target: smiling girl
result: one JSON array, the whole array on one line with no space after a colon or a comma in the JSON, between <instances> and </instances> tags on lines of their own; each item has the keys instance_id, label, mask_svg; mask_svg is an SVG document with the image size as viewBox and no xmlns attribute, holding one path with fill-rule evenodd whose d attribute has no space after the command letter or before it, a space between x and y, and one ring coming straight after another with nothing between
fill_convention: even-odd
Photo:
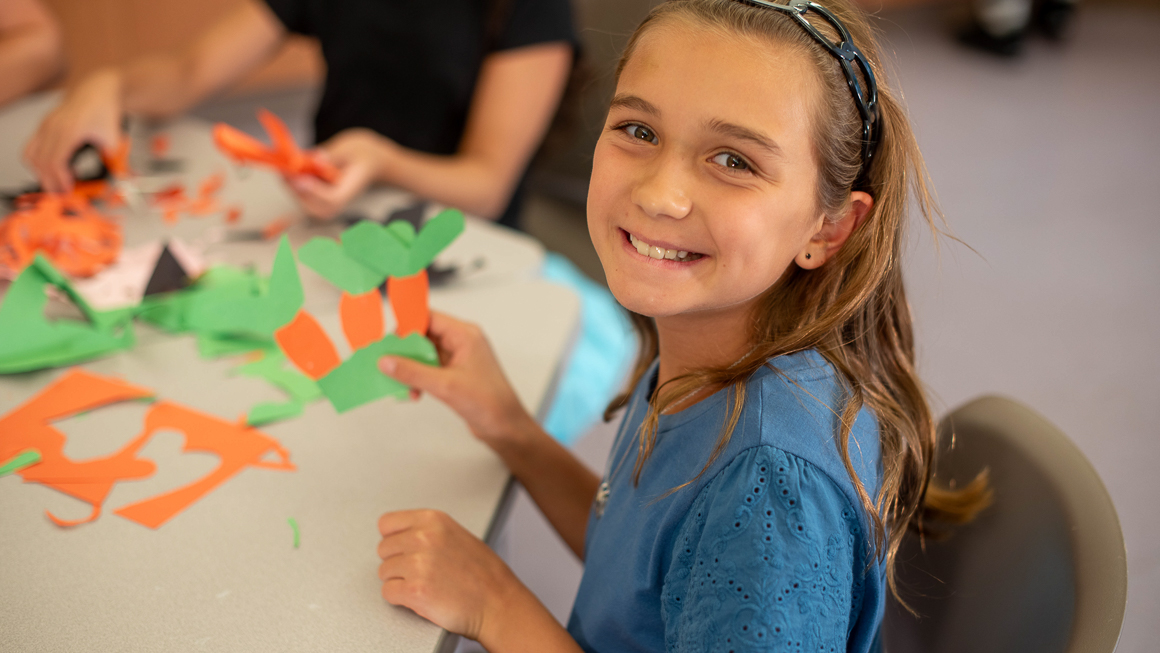
<instances>
[{"instance_id":1,"label":"smiling girl","mask_svg":"<svg viewBox=\"0 0 1160 653\"><path fill-rule=\"evenodd\" d=\"M900 257L909 192L931 228L933 207L920 154L897 97L885 86L874 39L864 17L844 1L780 5L754 0L672 0L655 8L631 38L618 68L617 87L595 155L588 204L589 230L614 296L634 314L643 345L629 390L609 408L626 410L602 480L541 430L518 402L478 328L436 314L430 326L444 365L434 369L401 359L383 359L382 371L447 403L501 456L572 550L585 561L585 572L566 633L489 549L441 512L391 512L380 519L383 595L450 630L478 640L490 651L740 651L744 650L877 651L887 588L893 588L894 556L905 532L930 520L962 521L986 502L984 482L954 494L930 486L936 431L915 370L910 316L903 290Z\"/></svg>"}]
</instances>

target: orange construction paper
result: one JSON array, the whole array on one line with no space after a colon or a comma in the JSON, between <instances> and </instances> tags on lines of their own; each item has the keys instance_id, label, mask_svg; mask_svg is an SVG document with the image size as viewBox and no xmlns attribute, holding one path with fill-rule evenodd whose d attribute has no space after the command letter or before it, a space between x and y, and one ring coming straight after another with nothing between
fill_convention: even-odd
<instances>
[{"instance_id":1,"label":"orange construction paper","mask_svg":"<svg viewBox=\"0 0 1160 653\"><path fill-rule=\"evenodd\" d=\"M294 224L294 219L284 216L275 219L266 224L262 229L262 236L264 240L274 240L281 236L287 229Z\"/></svg>"},{"instance_id":2,"label":"orange construction paper","mask_svg":"<svg viewBox=\"0 0 1160 653\"><path fill-rule=\"evenodd\" d=\"M387 277L387 295L396 319L396 333L401 339L412 333L418 333L425 336L429 326L430 317L428 301L428 276L425 269L418 273L407 277Z\"/></svg>"},{"instance_id":3,"label":"orange construction paper","mask_svg":"<svg viewBox=\"0 0 1160 653\"><path fill-rule=\"evenodd\" d=\"M116 379L101 377L75 367L46 388L39 394L10 413L0 418L0 459L7 459L27 448L38 449L43 461L16 472L27 482L40 483L92 505L92 512L87 518L75 521L62 520L47 512L49 518L61 526L70 526L94 520L99 516L102 504L115 483L121 480L147 477L155 471L155 463L137 458L136 454L145 441L139 437L111 456L83 461L73 461L64 456L65 435L50 425L52 421L118 402L152 397L151 391Z\"/></svg>"},{"instance_id":4,"label":"orange construction paper","mask_svg":"<svg viewBox=\"0 0 1160 653\"><path fill-rule=\"evenodd\" d=\"M381 298L377 289L358 295L352 295L343 291L340 301L340 317L344 334L352 350L357 350L381 339L384 335L384 328Z\"/></svg>"},{"instance_id":5,"label":"orange construction paper","mask_svg":"<svg viewBox=\"0 0 1160 653\"><path fill-rule=\"evenodd\" d=\"M240 220L242 213L241 209L235 206L229 208L226 214L225 219L226 224L235 224Z\"/></svg>"},{"instance_id":6,"label":"orange construction paper","mask_svg":"<svg viewBox=\"0 0 1160 653\"><path fill-rule=\"evenodd\" d=\"M17 199L15 211L0 221L0 267L17 273L30 263L39 251L57 268L70 275L78 277L92 276L115 261L122 247L121 228L115 221L99 213L84 197L72 194L39 193L24 195Z\"/></svg>"},{"instance_id":7,"label":"orange construction paper","mask_svg":"<svg viewBox=\"0 0 1160 653\"><path fill-rule=\"evenodd\" d=\"M155 529L246 467L250 466L289 471L297 469L290 461L288 452L274 439L254 429L206 415L167 401L162 401L153 405L146 416L144 430L137 440L146 440L159 430L171 429L183 433L186 441L183 451L202 451L217 454L222 461L217 469L199 480L179 489L117 509L115 514ZM272 451L281 460L277 462L264 461L263 457Z\"/></svg>"},{"instance_id":8,"label":"orange construction paper","mask_svg":"<svg viewBox=\"0 0 1160 653\"><path fill-rule=\"evenodd\" d=\"M154 206L161 210L165 221L170 224L175 224L179 219L180 214L184 213L194 216L204 216L222 211L216 196L224 184L224 175L219 172L208 177L201 183L196 197L189 197L186 193L185 187L180 184L173 184L153 194L151 200Z\"/></svg>"},{"instance_id":9,"label":"orange construction paper","mask_svg":"<svg viewBox=\"0 0 1160 653\"><path fill-rule=\"evenodd\" d=\"M285 124L274 114L264 109L260 109L257 116L271 139L273 146L268 146L239 130L223 123L216 124L212 132L217 147L238 163L254 163L274 168L288 176L313 175L331 184L338 179L338 169L314 153L301 151Z\"/></svg>"},{"instance_id":10,"label":"orange construction paper","mask_svg":"<svg viewBox=\"0 0 1160 653\"><path fill-rule=\"evenodd\" d=\"M170 147L170 140L167 134L155 134L150 141L150 152L153 157L159 159L164 158L168 152Z\"/></svg>"},{"instance_id":11,"label":"orange construction paper","mask_svg":"<svg viewBox=\"0 0 1160 653\"><path fill-rule=\"evenodd\" d=\"M341 361L334 345L313 316L300 309L292 321L275 331L274 338L283 352L300 371L313 380L318 380L340 365Z\"/></svg>"}]
</instances>

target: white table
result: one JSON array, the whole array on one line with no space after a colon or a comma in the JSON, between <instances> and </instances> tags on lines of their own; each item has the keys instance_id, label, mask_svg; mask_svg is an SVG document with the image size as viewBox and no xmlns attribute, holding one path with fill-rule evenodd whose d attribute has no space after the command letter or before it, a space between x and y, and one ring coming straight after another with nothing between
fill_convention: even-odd
<instances>
[{"instance_id":1,"label":"white table","mask_svg":"<svg viewBox=\"0 0 1160 653\"><path fill-rule=\"evenodd\" d=\"M46 509L65 519L87 516L89 506L44 486L22 483L17 475L0 478L0 645L4 650L295 651L341 650L436 651L454 645L454 638L409 611L387 605L379 595L376 519L385 511L423 507L445 510L478 537L488 534L503 500L510 476L496 456L472 438L456 414L428 396L413 404L381 400L338 416L325 400L309 405L301 417L261 428L288 449L297 472L247 468L155 531L112 514L116 508L191 482L217 466L213 455L181 453L182 436L160 432L141 452L159 466L153 478L116 485L99 520L70 530L58 529L43 516ZM482 324L522 401L535 412L545 406L556 370L569 347L578 321L579 303L571 291L535 278L544 251L526 236L471 220L465 234L446 253L449 259L487 258L485 268L455 284L432 291L431 306ZM192 336L170 336L139 325L136 348L82 366L153 389L160 397L231 420L259 401L281 399L280 393L265 382L229 374L238 361L199 359ZM146 406L128 402L54 424L69 436L65 451L73 460L109 454L139 433ZM296 208L274 175L254 170L239 181L233 173L221 196L244 205L243 226L256 226ZM14 157L49 102L41 97L0 113L0 187L23 181ZM168 127L175 155L191 158L186 173L192 181L227 165L208 147L207 125L186 119ZM172 233L196 240L221 218L185 219L169 228L154 214L126 218L126 242L129 246ZM300 265L308 306L342 347L336 317L338 292ZM50 370L0 378L0 414L7 413L64 372ZM211 244L208 255L234 264L255 263L268 273L273 243ZM335 227L300 225L289 232L296 246L318 233L337 233ZM301 526L301 546L294 550L290 516Z\"/></svg>"}]
</instances>

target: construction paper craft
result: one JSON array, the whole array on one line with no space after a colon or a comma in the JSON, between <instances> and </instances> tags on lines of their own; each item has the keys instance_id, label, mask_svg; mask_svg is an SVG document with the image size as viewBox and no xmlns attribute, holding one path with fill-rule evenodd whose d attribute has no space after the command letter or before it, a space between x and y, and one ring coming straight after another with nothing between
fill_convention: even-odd
<instances>
[{"instance_id":1,"label":"construction paper craft","mask_svg":"<svg viewBox=\"0 0 1160 653\"><path fill-rule=\"evenodd\" d=\"M115 379L99 376L75 368L66 373L36 396L7 415L0 417L0 461L31 448L40 452L42 462L17 471L24 481L40 483L87 503L92 507L90 517L76 521L64 521L46 512L51 520L61 526L70 526L94 520L99 516L102 504L115 483L121 480L147 477L155 471L153 462L137 458L136 453L145 442L140 438L135 439L119 451L109 456L78 462L64 456L65 435L50 425L52 421L118 402L152 397L152 391Z\"/></svg>"},{"instance_id":2,"label":"construction paper craft","mask_svg":"<svg viewBox=\"0 0 1160 653\"><path fill-rule=\"evenodd\" d=\"M195 331L226 335L271 338L275 331L293 319L304 301L304 296L294 257L287 238L283 236L273 266L267 292L261 295L236 298L225 298L215 294L200 294L191 299L187 318L189 327Z\"/></svg>"},{"instance_id":3,"label":"construction paper craft","mask_svg":"<svg viewBox=\"0 0 1160 653\"><path fill-rule=\"evenodd\" d=\"M215 124L213 131L214 141L220 150L239 164L253 163L273 168L288 176L313 175L329 183L336 181L339 175L338 169L315 153L302 151L297 145L285 124L274 114L264 109L259 109L258 117L272 141L272 146L268 146L241 131L223 123Z\"/></svg>"},{"instance_id":4,"label":"construction paper craft","mask_svg":"<svg viewBox=\"0 0 1160 653\"><path fill-rule=\"evenodd\" d=\"M272 402L262 403L255 406L247 413L246 423L251 427L295 417L303 411L305 404L322 396L321 390L314 381L295 371L284 369L285 357L276 350L265 354L261 359L235 368L234 372L246 376L263 379L287 393L291 399L285 403Z\"/></svg>"},{"instance_id":5,"label":"construction paper craft","mask_svg":"<svg viewBox=\"0 0 1160 653\"><path fill-rule=\"evenodd\" d=\"M347 293L354 295L362 295L377 288L383 281L383 275L351 258L343 251L343 247L336 241L326 238L314 238L299 248L298 257L301 262L324 277L331 283Z\"/></svg>"},{"instance_id":6,"label":"construction paper craft","mask_svg":"<svg viewBox=\"0 0 1160 653\"><path fill-rule=\"evenodd\" d=\"M277 351L277 344L271 339L256 337L252 338L244 337L225 336L209 333L202 333L197 335L198 352L201 357L207 359L213 359L228 356L232 356L254 352Z\"/></svg>"},{"instance_id":7,"label":"construction paper craft","mask_svg":"<svg viewBox=\"0 0 1160 653\"><path fill-rule=\"evenodd\" d=\"M292 529L294 538L293 541L293 546L295 549L299 548L300 540L300 536L299 527L295 519L292 517L288 518L288 522Z\"/></svg>"},{"instance_id":8,"label":"construction paper craft","mask_svg":"<svg viewBox=\"0 0 1160 653\"><path fill-rule=\"evenodd\" d=\"M403 338L412 333L426 334L430 320L428 297L428 277L425 269L413 275L405 277L389 277L387 281L387 295L396 318L396 334Z\"/></svg>"},{"instance_id":9,"label":"construction paper craft","mask_svg":"<svg viewBox=\"0 0 1160 653\"><path fill-rule=\"evenodd\" d=\"M73 287L94 309L103 310L134 307L142 303L148 285L157 268L163 247L167 247L173 258L190 280L197 278L205 271L204 257L199 250L174 237L164 244L159 241L148 242L135 247L123 249L116 262L92 277L73 281Z\"/></svg>"},{"instance_id":10,"label":"construction paper craft","mask_svg":"<svg viewBox=\"0 0 1160 653\"><path fill-rule=\"evenodd\" d=\"M135 341L131 326L132 310L95 311L48 261L38 255L10 287L0 307L0 374L22 372L70 364L98 357L111 352L131 347ZM62 319L50 322L43 313L47 303L46 288L51 285L63 290L90 323Z\"/></svg>"},{"instance_id":11,"label":"construction paper craft","mask_svg":"<svg viewBox=\"0 0 1160 653\"><path fill-rule=\"evenodd\" d=\"M41 462L42 458L41 454L36 449L27 449L3 463L0 467L0 477L4 476L35 464Z\"/></svg>"},{"instance_id":12,"label":"construction paper craft","mask_svg":"<svg viewBox=\"0 0 1160 653\"><path fill-rule=\"evenodd\" d=\"M184 333L194 330L188 318L191 305L195 300L211 304L229 300L238 300L260 295L263 282L254 272L229 266L220 265L212 267L199 277L191 287L179 292L145 297L138 309L138 318L172 333ZM271 339L263 338L265 342Z\"/></svg>"},{"instance_id":13,"label":"construction paper craft","mask_svg":"<svg viewBox=\"0 0 1160 653\"><path fill-rule=\"evenodd\" d=\"M99 213L85 198L70 194L41 194L23 195L15 201L16 210L0 222L0 267L15 272L23 270L39 252L68 274L80 277L90 277L116 260L122 245L121 228L115 221Z\"/></svg>"},{"instance_id":14,"label":"construction paper craft","mask_svg":"<svg viewBox=\"0 0 1160 653\"><path fill-rule=\"evenodd\" d=\"M341 360L333 344L315 318L305 311L300 310L291 322L278 330L274 336L280 348L296 367L313 380L319 380L340 365Z\"/></svg>"},{"instance_id":15,"label":"construction paper craft","mask_svg":"<svg viewBox=\"0 0 1160 653\"><path fill-rule=\"evenodd\" d=\"M297 468L290 462L288 453L278 441L252 428L228 422L167 401L160 401L153 405L145 419L145 429L138 439L142 443L159 430L175 430L184 434L186 442L183 451L202 451L218 455L221 459L219 467L203 478L179 489L115 510L115 514L155 529L246 467L255 467L287 471L292 471ZM269 461L264 458L270 453L276 454L280 461Z\"/></svg>"},{"instance_id":16,"label":"construction paper craft","mask_svg":"<svg viewBox=\"0 0 1160 653\"><path fill-rule=\"evenodd\" d=\"M345 337L352 350L360 349L382 338L384 334L384 328L382 308L382 299L376 288L358 295L352 295L347 292L343 293L340 300L340 318Z\"/></svg>"},{"instance_id":17,"label":"construction paper craft","mask_svg":"<svg viewBox=\"0 0 1160 653\"><path fill-rule=\"evenodd\" d=\"M388 396L406 398L410 388L378 371L378 360L385 355L403 356L430 365L438 365L437 351L431 341L416 332L405 338L400 338L391 333L381 340L357 351L337 368L318 380L318 384L337 412L341 413L369 402Z\"/></svg>"},{"instance_id":18,"label":"construction paper craft","mask_svg":"<svg viewBox=\"0 0 1160 653\"><path fill-rule=\"evenodd\" d=\"M143 293L144 297L183 289L189 285L190 281L189 275L170 250L168 245L164 245L158 257L156 264Z\"/></svg>"}]
</instances>

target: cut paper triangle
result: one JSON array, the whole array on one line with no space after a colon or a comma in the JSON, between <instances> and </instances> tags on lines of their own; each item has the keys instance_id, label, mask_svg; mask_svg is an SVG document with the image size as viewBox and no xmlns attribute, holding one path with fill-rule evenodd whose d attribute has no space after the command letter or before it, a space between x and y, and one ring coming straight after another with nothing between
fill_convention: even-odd
<instances>
[{"instance_id":1,"label":"cut paper triangle","mask_svg":"<svg viewBox=\"0 0 1160 653\"><path fill-rule=\"evenodd\" d=\"M144 295L148 296L180 290L188 287L190 282L188 274L171 251L168 245L163 245L156 264L144 291Z\"/></svg>"}]
</instances>

